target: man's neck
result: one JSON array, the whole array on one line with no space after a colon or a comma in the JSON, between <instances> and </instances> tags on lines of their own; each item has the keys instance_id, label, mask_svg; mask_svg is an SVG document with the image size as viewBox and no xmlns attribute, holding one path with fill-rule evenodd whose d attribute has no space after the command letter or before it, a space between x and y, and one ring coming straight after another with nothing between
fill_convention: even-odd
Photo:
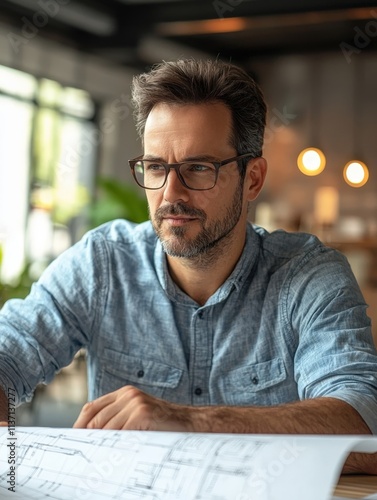
<instances>
[{"instance_id":1,"label":"man's neck","mask_svg":"<svg viewBox=\"0 0 377 500\"><path fill-rule=\"evenodd\" d=\"M168 267L172 279L184 292L200 305L204 305L207 301L226 280L230 275L235 267L242 253L245 242L245 234L243 238L239 238L238 241L234 241L221 252L217 249L213 249L207 254L199 256L194 259L187 259L167 256Z\"/></svg>"}]
</instances>

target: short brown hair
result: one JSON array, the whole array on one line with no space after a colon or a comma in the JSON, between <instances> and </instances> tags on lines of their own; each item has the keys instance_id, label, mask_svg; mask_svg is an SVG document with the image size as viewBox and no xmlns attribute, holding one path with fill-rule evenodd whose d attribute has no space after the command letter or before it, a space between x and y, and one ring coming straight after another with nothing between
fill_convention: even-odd
<instances>
[{"instance_id":1,"label":"short brown hair","mask_svg":"<svg viewBox=\"0 0 377 500\"><path fill-rule=\"evenodd\" d=\"M172 62L163 62L154 66L150 72L141 74L133 78L132 87L132 100L135 107L135 117L137 131L142 141L147 117L154 106L160 103L185 105L218 102L223 102L231 110L233 125L233 130L231 141L238 154L251 153L256 157L261 156L266 116L266 105L261 90L254 80L242 69L234 65L217 60L207 60L182 59Z\"/></svg>"}]
</instances>

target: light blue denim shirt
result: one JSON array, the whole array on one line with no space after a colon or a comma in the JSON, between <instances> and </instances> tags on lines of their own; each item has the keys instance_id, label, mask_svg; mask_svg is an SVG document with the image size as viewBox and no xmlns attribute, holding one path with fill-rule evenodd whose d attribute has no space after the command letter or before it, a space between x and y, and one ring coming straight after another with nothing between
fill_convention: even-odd
<instances>
[{"instance_id":1,"label":"light blue denim shirt","mask_svg":"<svg viewBox=\"0 0 377 500\"><path fill-rule=\"evenodd\" d=\"M3 387L14 386L20 401L29 400L38 382L50 382L56 371L70 362L79 348L85 347L88 354L88 374L89 400L129 384L135 385L145 392L173 402L194 405L273 405L330 395L348 402L359 412L373 432L377 434L377 355L372 343L370 321L366 314L366 305L346 259L339 253L322 245L315 236L278 231L271 233L249 224L244 252L231 275L204 305L200 306L176 286L168 274L165 255L149 221L137 225L118 219L92 231L49 266L26 300L10 300L0 312L0 380Z\"/></svg>"}]
</instances>

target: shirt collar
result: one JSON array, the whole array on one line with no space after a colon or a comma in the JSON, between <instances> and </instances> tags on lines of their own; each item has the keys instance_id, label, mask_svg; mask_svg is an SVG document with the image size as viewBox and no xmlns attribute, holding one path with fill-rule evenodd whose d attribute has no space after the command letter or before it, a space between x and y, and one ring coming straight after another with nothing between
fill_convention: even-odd
<instances>
[{"instance_id":1,"label":"shirt collar","mask_svg":"<svg viewBox=\"0 0 377 500\"><path fill-rule=\"evenodd\" d=\"M260 240L251 223L248 223L247 225L245 246L237 263L231 274L227 279L209 299L205 305L212 305L226 299L234 287L238 291L240 291L246 278L253 272L259 254L260 246ZM166 257L165 253L159 240L157 239L155 251L155 267L160 284L172 301L188 304L196 304L196 302L184 293L175 283L169 274Z\"/></svg>"}]
</instances>

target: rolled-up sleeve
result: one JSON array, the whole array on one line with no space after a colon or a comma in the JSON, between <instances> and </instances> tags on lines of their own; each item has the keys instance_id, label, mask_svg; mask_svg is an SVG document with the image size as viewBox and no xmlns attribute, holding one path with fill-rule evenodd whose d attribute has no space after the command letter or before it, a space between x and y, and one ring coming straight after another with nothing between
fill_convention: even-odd
<instances>
[{"instance_id":1,"label":"rolled-up sleeve","mask_svg":"<svg viewBox=\"0 0 377 500\"><path fill-rule=\"evenodd\" d=\"M331 397L340 399L350 404L361 416L373 434L377 434L377 354L373 341L371 330L371 322L366 312L367 307L357 282L344 256L334 250L324 248L307 256L286 286L286 300L285 307L287 320L297 343L297 349L295 355L295 375L300 399Z\"/></svg>"}]
</instances>

